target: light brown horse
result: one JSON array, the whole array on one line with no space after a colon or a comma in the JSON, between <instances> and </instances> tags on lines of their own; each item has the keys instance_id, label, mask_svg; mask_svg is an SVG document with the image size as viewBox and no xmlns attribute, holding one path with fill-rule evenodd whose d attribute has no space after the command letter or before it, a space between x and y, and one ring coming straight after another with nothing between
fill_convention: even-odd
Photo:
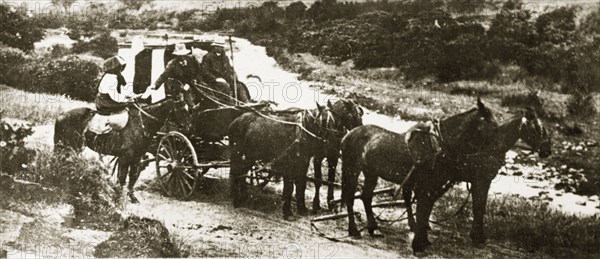
<instances>
[{"instance_id":1,"label":"light brown horse","mask_svg":"<svg viewBox=\"0 0 600 259\"><path fill-rule=\"evenodd\" d=\"M486 148L476 153L467 155L458 160L449 156L443 151L436 155L433 171L422 167L415 175L410 184L404 186L403 195L405 201L408 205L408 219L411 230L415 230L415 237L412 245L415 252L423 251L430 243L427 237L428 224L431 211L436 200L448 190L454 183L464 181L472 184L473 208L473 223L471 231L471 239L476 244L484 244L486 239L483 228L485 210L488 192L491 182L505 163L505 154L520 138L535 151L538 151L540 158L547 158L551 153L551 141L549 135L533 109L527 109L523 113L508 120L499 126L495 140L489 143ZM414 189L417 201L417 215L416 224L410 207L411 199L411 194ZM408 142L416 143L429 137L423 134L418 134Z\"/></svg>"},{"instance_id":2,"label":"light brown horse","mask_svg":"<svg viewBox=\"0 0 600 259\"><path fill-rule=\"evenodd\" d=\"M360 237L361 235L356 226L353 209L355 193L360 173L364 175L364 184L361 195L367 216L367 230L373 236L381 236L371 206L374 190L380 177L388 181L400 184L407 178L411 169L417 160L423 166L429 166L438 148L438 144L445 150L458 153L451 153L456 157L477 152L488 143L494 135L498 125L491 111L478 99L477 107L466 112L455 115L440 121L439 130L443 143L438 143L437 139L429 137L429 132L426 140L419 139L417 143L406 143L407 134L398 134L373 125L369 125L358 127L348 133L342 140L342 200L347 206L348 217L349 221L348 230L350 236Z\"/></svg>"},{"instance_id":3,"label":"light brown horse","mask_svg":"<svg viewBox=\"0 0 600 259\"><path fill-rule=\"evenodd\" d=\"M129 175L128 196L133 203L138 202L133 189L141 171L141 160L143 155L148 152L151 145L153 136L166 124L175 124L179 127L184 127L190 120L189 112L185 108L185 102L180 100L167 99L160 102L146 106L143 112L133 107L129 107L129 120L126 126L120 130L114 130L108 134L98 135L91 132L85 132L88 123L96 112L88 108L79 108L68 111L62 114L56 119L54 141L56 151L67 149L77 152L81 152L85 146L101 154L116 156L118 165L118 180L121 187L125 186L127 178Z\"/></svg>"}]
</instances>

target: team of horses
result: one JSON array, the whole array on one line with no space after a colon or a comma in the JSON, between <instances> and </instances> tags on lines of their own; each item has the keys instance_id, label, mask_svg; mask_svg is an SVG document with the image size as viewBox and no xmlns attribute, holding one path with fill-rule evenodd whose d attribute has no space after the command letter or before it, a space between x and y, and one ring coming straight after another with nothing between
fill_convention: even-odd
<instances>
[{"instance_id":1,"label":"team of horses","mask_svg":"<svg viewBox=\"0 0 600 259\"><path fill-rule=\"evenodd\" d=\"M543 158L551 154L550 136L533 110L529 109L501 124L497 122L493 112L478 99L475 108L432 123L417 125L402 134L389 131L377 126L362 124L363 109L353 101L343 99L312 109L275 115L260 111L268 109L268 104L258 105L251 111L234 107L235 101L219 97L218 91L204 91L198 87L198 67L191 65L175 73L179 76L164 87L168 98L155 104L137 106L129 108L130 120L124 129L102 135L86 132L85 127L95 112L87 108L73 109L56 119L54 143L57 149L68 148L79 151L85 146L100 153L118 157L118 183L124 187L129 175L128 196L132 202L137 202L133 189L142 168L140 164L145 153L150 151L154 135L166 126L199 136L207 141L219 141L228 135L230 150L230 191L234 207L244 206L249 196L246 179L250 170L260 164L269 171L271 176L283 178L283 215L286 220L292 217L292 195L295 187L296 212L301 215L309 213L305 201L308 168L312 157L314 167L315 193L311 208L315 211L321 210L320 188L323 184L321 166L324 159L328 161L327 202L331 209L337 165L340 155L342 163L342 200L348 210L348 232L350 236L361 237L354 216L354 200L360 174L365 178L360 195L367 215L367 230L371 236L381 236L372 208L373 193L379 178L400 185L408 216L409 228L416 233L412 245L414 252L423 251L430 243L427 236L430 215L434 204L454 183L464 181L472 183L473 209L472 241L477 245L485 242L483 220L489 187L504 162L504 155L520 138ZM249 101L248 89L242 88L242 100ZM185 84L192 86L189 92L182 90ZM416 201L416 220L411 204Z\"/></svg>"}]
</instances>

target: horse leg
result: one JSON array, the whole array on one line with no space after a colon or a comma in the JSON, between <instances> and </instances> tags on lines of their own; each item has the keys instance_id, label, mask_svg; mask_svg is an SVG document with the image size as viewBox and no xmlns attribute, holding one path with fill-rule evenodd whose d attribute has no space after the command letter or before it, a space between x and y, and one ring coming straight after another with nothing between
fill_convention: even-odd
<instances>
[{"instance_id":1,"label":"horse leg","mask_svg":"<svg viewBox=\"0 0 600 259\"><path fill-rule=\"evenodd\" d=\"M416 228L416 225L414 215L412 208L412 193L414 188L415 182L412 180L408 180L402 188L402 196L404 201L406 205L406 210L409 228L410 228L410 231L415 232Z\"/></svg>"},{"instance_id":2,"label":"horse leg","mask_svg":"<svg viewBox=\"0 0 600 259\"><path fill-rule=\"evenodd\" d=\"M134 190L135 184L137 181L141 172L141 170L140 166L141 166L140 162L130 164L129 173L128 196L132 203L139 203L139 201L134 194Z\"/></svg>"},{"instance_id":3,"label":"horse leg","mask_svg":"<svg viewBox=\"0 0 600 259\"><path fill-rule=\"evenodd\" d=\"M490 185L490 181L480 180L475 180L472 185L473 209L473 223L471 231L470 236L472 240L475 245L480 245L486 243L486 237L484 231L484 218L487 201L487 198Z\"/></svg>"},{"instance_id":4,"label":"horse leg","mask_svg":"<svg viewBox=\"0 0 600 259\"><path fill-rule=\"evenodd\" d=\"M119 187L117 193L119 199L121 203L121 207L125 205L126 199L124 195L124 190L126 182L129 169L129 164L123 159L119 157L117 160L117 166L118 164L117 173L117 179Z\"/></svg>"},{"instance_id":5,"label":"horse leg","mask_svg":"<svg viewBox=\"0 0 600 259\"><path fill-rule=\"evenodd\" d=\"M307 178L306 174L307 170L302 170L304 171L299 172L298 176L295 182L296 188L296 199L297 211L299 215L307 215L308 211L308 210L305 203L305 192L306 188Z\"/></svg>"},{"instance_id":6,"label":"horse leg","mask_svg":"<svg viewBox=\"0 0 600 259\"><path fill-rule=\"evenodd\" d=\"M230 192L233 199L233 206L238 207L242 206L245 202L248 196L247 193L246 176L247 172L251 169L251 165L250 165L242 158L243 156L239 151L233 151L231 156L230 179L230 186L231 190Z\"/></svg>"},{"instance_id":7,"label":"horse leg","mask_svg":"<svg viewBox=\"0 0 600 259\"><path fill-rule=\"evenodd\" d=\"M293 180L288 176L284 176L283 197L284 201L283 208L283 216L285 220L289 220L291 215L292 216L294 215L293 214L291 210L291 202L294 185L293 184Z\"/></svg>"},{"instance_id":8,"label":"horse leg","mask_svg":"<svg viewBox=\"0 0 600 259\"><path fill-rule=\"evenodd\" d=\"M315 190L312 208L313 206L313 213L317 213L321 208L320 203L320 188L322 185L322 173L321 166L323 158L322 156L314 156L313 160L314 174L314 180L315 178L314 184Z\"/></svg>"},{"instance_id":9,"label":"horse leg","mask_svg":"<svg viewBox=\"0 0 600 259\"><path fill-rule=\"evenodd\" d=\"M423 252L427 246L428 246L432 243L428 240L428 229L429 219L430 213L435 201L431 196L431 187L424 183L421 187L418 183L415 189L415 194L418 201L417 205L416 220L416 226L415 235L412 243L412 247L414 252Z\"/></svg>"},{"instance_id":10,"label":"horse leg","mask_svg":"<svg viewBox=\"0 0 600 259\"><path fill-rule=\"evenodd\" d=\"M328 166L328 181L327 202L329 206L329 210L333 210L335 206L331 202L334 198L334 184L336 176L336 170L338 162L338 157L337 155L335 156L328 156L327 160Z\"/></svg>"},{"instance_id":11,"label":"horse leg","mask_svg":"<svg viewBox=\"0 0 600 259\"><path fill-rule=\"evenodd\" d=\"M373 213L372 205L373 193L375 188L377 184L378 177L365 172L365 178L364 185L361 196L364 206L367 217L367 228L370 235L374 237L383 237L383 234L378 230L378 226Z\"/></svg>"},{"instance_id":12,"label":"horse leg","mask_svg":"<svg viewBox=\"0 0 600 259\"><path fill-rule=\"evenodd\" d=\"M358 178L360 171L354 172L348 167L352 167L349 160L348 163L342 163L342 196L343 202L347 205L348 221L348 231L350 236L357 238L361 237L361 234L358 230L355 221L355 217L353 209L355 192L358 184Z\"/></svg>"}]
</instances>

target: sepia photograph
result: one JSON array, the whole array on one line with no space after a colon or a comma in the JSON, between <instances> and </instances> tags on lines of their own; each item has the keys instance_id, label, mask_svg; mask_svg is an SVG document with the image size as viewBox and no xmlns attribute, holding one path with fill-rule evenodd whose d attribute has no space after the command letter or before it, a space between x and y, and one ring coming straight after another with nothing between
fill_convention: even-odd
<instances>
[{"instance_id":1,"label":"sepia photograph","mask_svg":"<svg viewBox=\"0 0 600 259\"><path fill-rule=\"evenodd\" d=\"M310 258L600 258L600 2L596 0L54 0L0 0L0 259L151 258Z\"/></svg>"}]
</instances>

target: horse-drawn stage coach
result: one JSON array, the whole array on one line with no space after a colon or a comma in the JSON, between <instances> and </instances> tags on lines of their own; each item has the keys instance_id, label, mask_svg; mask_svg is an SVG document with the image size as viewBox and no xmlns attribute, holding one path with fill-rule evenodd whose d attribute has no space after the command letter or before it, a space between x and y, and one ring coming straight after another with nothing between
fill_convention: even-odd
<instances>
[{"instance_id":1,"label":"horse-drawn stage coach","mask_svg":"<svg viewBox=\"0 0 600 259\"><path fill-rule=\"evenodd\" d=\"M313 212L321 208L320 187L324 184L329 186L326 197L329 210L335 210L340 202L347 205L347 212L314 218L311 223L314 228L316 222L349 217L348 236L358 237L362 234L355 224L354 199L362 199L368 219L366 228L371 236L381 236L373 211L374 207L405 207L410 228L416 232L412 249L420 252L428 245L427 232L431 210L434 202L458 181L472 182L474 219L471 237L475 243L486 242L483 230L483 215L490 183L504 162L504 154L520 137L543 156L550 155L550 141L535 112L530 110L499 126L492 112L478 98L476 108L430 123L420 123L403 133L392 132L373 125L362 125L363 109L353 101L341 99L310 109L273 110L272 102L252 100L248 90L233 72L232 80L227 80L230 88L223 88L202 76L205 67L196 57L174 59L173 52L192 48L192 54L210 51L213 42L184 37L179 40L146 46L135 53L133 92L140 93L159 78L168 75L160 89L165 89L162 98L153 98L152 102L133 102L127 111L128 121L123 128L102 133L90 132L88 125L97 112L87 108L76 109L59 116L55 126L55 144L57 148L68 147L80 151L85 145L99 153L117 156L118 180L122 187L129 176L129 197L132 202L138 202L133 191L141 170L152 162L156 172L156 180L166 195L179 199L189 199L200 187L210 169L229 167L229 190L234 206L244 206L249 198L247 187L254 183L262 188L274 177L283 180L283 215L286 220L292 217L292 195L295 186L296 213L306 215L308 210L304 200L308 180L314 183ZM397 188L375 189L379 178L398 184ZM328 164L328 180L322 180L321 164L326 157ZM337 164L340 157L342 162L341 184L336 183ZM372 203L374 194L387 194L392 198ZM335 187L342 187L341 198L334 199ZM312 160L315 177L309 177L307 173ZM417 200L416 221L413 217L412 205ZM360 191L356 193L361 173L364 177ZM401 188L403 201L395 199ZM230 37L229 46L233 50L233 42Z\"/></svg>"}]
</instances>

